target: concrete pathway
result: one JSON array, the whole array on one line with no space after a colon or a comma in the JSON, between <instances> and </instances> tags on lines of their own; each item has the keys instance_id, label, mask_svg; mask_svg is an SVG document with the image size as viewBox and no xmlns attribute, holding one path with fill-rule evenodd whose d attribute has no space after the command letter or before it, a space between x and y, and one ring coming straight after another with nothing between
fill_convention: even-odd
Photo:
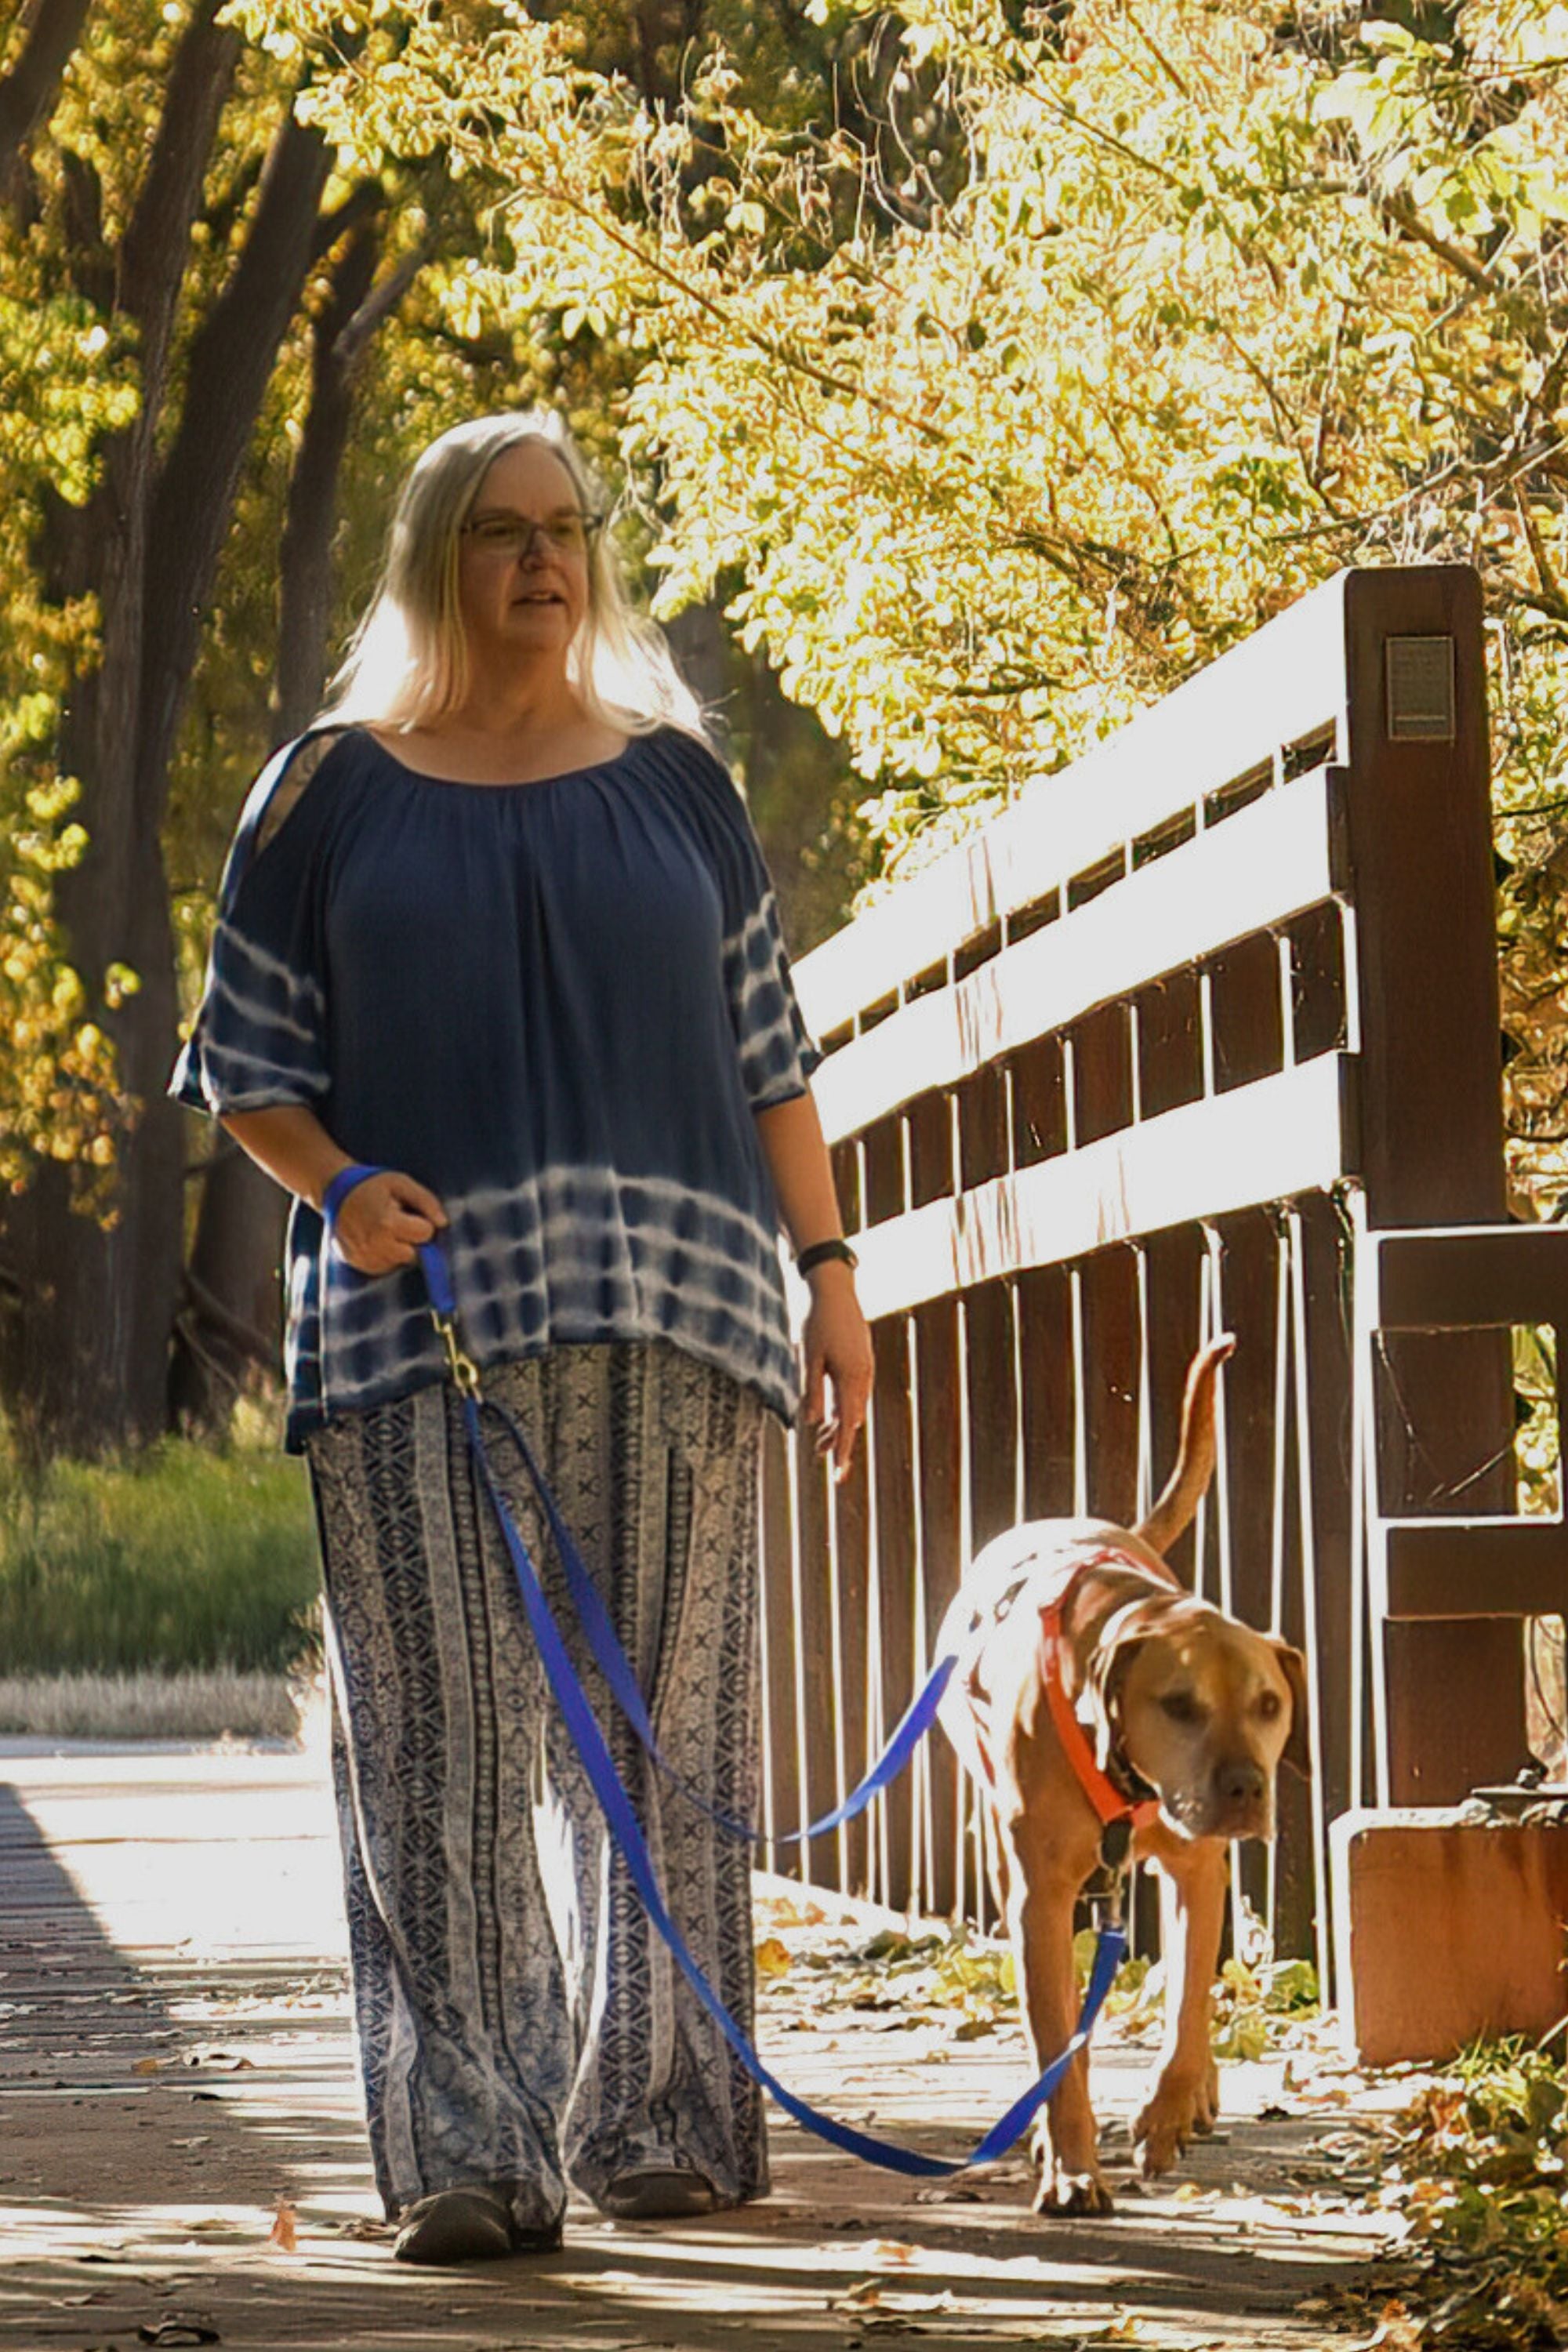
<instances>
[{"instance_id":1,"label":"concrete pathway","mask_svg":"<svg viewBox=\"0 0 1568 2352\"><path fill-rule=\"evenodd\" d=\"M0 1749L0 2347L127 2352L141 2343L494 2352L537 2346L583 2352L696 2352L741 2342L802 2352L903 2341L973 2346L1318 2348L1334 2336L1334 2285L1352 2281L1382 2234L1359 2196L1376 2173L1377 2127L1355 2085L1316 2057L1289 2092L1281 2062L1226 2068L1226 2125L1177 2177L1143 2194L1125 2167L1126 2128L1148 2056L1109 2033L1096 2052L1096 2095L1123 2189L1113 2220L1045 2225L1029 2215L1025 2166L1012 2160L958 2188L926 2187L854 2164L774 2117L774 2195L743 2211L688 2227L617 2228L574 2206L561 2254L433 2274L393 2264L370 2181L353 2084L334 1836L320 1755L234 1748L79 1748L56 1753L14 1739ZM952 2017L909 2027L895 2005L860 2010L804 1992L805 1964L769 1982L763 2044L778 2073L806 2095L935 2153L956 2152L1016 2095L1024 2079L1022 2043L1012 2029L958 2043ZM799 1946L798 1910L772 1881L758 1928Z\"/></svg>"}]
</instances>

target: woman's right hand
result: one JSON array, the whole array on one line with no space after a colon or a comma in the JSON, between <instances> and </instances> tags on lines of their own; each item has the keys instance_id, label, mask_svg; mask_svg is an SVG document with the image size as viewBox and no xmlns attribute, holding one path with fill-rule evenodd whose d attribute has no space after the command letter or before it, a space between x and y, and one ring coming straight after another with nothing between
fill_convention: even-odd
<instances>
[{"instance_id":1,"label":"woman's right hand","mask_svg":"<svg viewBox=\"0 0 1568 2352\"><path fill-rule=\"evenodd\" d=\"M362 1181L349 1191L337 1212L331 1231L339 1251L350 1265L363 1275L379 1275L415 1261L417 1244L430 1240L436 1231L445 1228L449 1221L437 1197L407 1174L390 1170Z\"/></svg>"}]
</instances>

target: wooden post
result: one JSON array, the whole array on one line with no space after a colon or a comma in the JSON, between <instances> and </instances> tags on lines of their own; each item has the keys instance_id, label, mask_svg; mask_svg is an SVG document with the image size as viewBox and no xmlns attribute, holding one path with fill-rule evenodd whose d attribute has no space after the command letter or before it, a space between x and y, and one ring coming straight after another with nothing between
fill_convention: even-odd
<instances>
[{"instance_id":1,"label":"wooden post","mask_svg":"<svg viewBox=\"0 0 1568 2352\"><path fill-rule=\"evenodd\" d=\"M1480 583L1467 566L1352 572L1343 583L1350 760L1344 803L1356 915L1361 1036L1360 1145L1369 1220L1373 1228L1493 1222L1505 1216L1498 971ZM1390 1793L1394 1803L1451 1802L1480 1781L1511 1778L1526 1756L1521 1640L1517 1618L1390 1624L1387 1635ZM1506 1335L1449 1334L1436 1345L1393 1333L1382 1343L1392 1376L1378 1425L1384 1508L1475 1509L1510 1500L1512 1415ZM1472 1475L1491 1456L1502 1456L1491 1473Z\"/></svg>"}]
</instances>

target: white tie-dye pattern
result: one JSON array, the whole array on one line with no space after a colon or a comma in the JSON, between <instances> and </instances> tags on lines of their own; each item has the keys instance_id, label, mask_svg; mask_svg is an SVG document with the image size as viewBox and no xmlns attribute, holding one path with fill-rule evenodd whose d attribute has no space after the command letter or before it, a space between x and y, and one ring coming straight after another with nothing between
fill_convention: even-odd
<instances>
[{"instance_id":1,"label":"white tie-dye pattern","mask_svg":"<svg viewBox=\"0 0 1568 2352\"><path fill-rule=\"evenodd\" d=\"M729 1202L662 1179L627 1178L607 1169L554 1167L521 1184L448 1198L446 1245L464 1345L480 1366L542 1352L554 1344L612 1337L670 1340L756 1389L786 1418L799 1401L795 1358L789 1339L776 1239ZM318 1382L322 1412L356 1409L442 1377L447 1363L416 1266L375 1278L357 1275L325 1242L311 1295L296 1302L293 1379Z\"/></svg>"}]
</instances>

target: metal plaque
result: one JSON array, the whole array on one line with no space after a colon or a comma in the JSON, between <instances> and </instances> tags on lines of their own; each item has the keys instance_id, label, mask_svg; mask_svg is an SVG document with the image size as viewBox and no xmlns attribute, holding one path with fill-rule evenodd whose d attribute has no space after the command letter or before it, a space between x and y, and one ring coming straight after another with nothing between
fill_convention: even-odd
<instances>
[{"instance_id":1,"label":"metal plaque","mask_svg":"<svg viewBox=\"0 0 1568 2352\"><path fill-rule=\"evenodd\" d=\"M1391 636L1385 640L1387 734L1391 740L1452 741L1456 735L1455 640L1450 635L1415 636Z\"/></svg>"}]
</instances>

